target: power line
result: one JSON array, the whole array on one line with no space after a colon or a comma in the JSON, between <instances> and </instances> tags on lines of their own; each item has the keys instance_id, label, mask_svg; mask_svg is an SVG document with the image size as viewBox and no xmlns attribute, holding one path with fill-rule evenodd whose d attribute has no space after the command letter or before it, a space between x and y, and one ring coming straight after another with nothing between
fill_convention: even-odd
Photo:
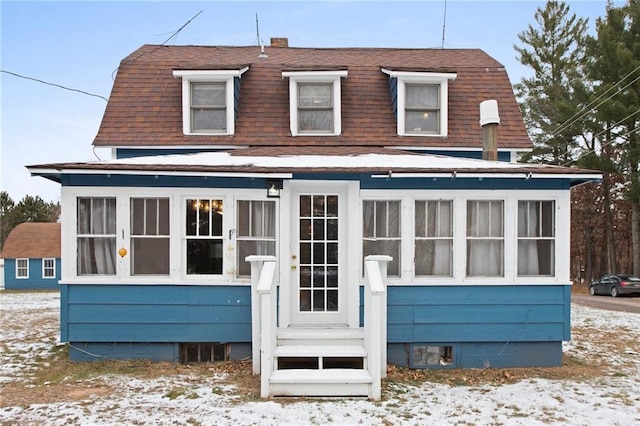
<instances>
[{"instance_id":1,"label":"power line","mask_svg":"<svg viewBox=\"0 0 640 426\"><path fill-rule=\"evenodd\" d=\"M72 88L58 84L49 82L32 77L30 77L16 73L5 70L0 70L0 72L4 73L28 80L35 81L39 83L56 87L66 90L76 92L90 96L100 98L108 102L107 98L101 95L96 94L81 90L80 89Z\"/></svg>"}]
</instances>

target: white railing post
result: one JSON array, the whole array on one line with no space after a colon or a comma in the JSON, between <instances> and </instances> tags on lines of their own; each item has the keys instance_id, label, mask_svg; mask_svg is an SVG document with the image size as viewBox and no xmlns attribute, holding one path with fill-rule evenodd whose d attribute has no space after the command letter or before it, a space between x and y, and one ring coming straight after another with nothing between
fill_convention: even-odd
<instances>
[{"instance_id":1,"label":"white railing post","mask_svg":"<svg viewBox=\"0 0 640 426\"><path fill-rule=\"evenodd\" d=\"M386 278L387 262L392 260L391 256L378 255L365 257L364 327L365 331L365 345L367 350L369 371L373 381L371 397L377 399L381 399L381 378L386 376L387 329L386 298Z\"/></svg>"},{"instance_id":2,"label":"white railing post","mask_svg":"<svg viewBox=\"0 0 640 426\"><path fill-rule=\"evenodd\" d=\"M261 302L258 293L258 286L265 262L276 262L275 256L250 255L244 259L251 264L251 310L252 332L252 360L253 374L260 374L261 370L261 358L260 353L261 349L262 315Z\"/></svg>"}]
</instances>

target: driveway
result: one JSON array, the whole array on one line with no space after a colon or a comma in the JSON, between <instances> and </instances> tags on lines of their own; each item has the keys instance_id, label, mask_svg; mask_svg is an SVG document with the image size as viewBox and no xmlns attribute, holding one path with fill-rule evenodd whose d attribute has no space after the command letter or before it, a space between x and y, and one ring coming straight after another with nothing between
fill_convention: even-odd
<instances>
[{"instance_id":1,"label":"driveway","mask_svg":"<svg viewBox=\"0 0 640 426\"><path fill-rule=\"evenodd\" d=\"M572 294L572 302L581 305L596 308L608 310L635 313L640 313L640 297L634 296L615 297L617 298L606 296L594 296L579 294Z\"/></svg>"}]
</instances>

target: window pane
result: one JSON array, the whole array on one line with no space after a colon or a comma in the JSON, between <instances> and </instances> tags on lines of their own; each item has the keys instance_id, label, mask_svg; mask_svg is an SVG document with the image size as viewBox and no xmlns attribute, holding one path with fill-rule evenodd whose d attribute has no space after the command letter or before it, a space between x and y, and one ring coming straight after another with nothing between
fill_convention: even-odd
<instances>
[{"instance_id":1,"label":"window pane","mask_svg":"<svg viewBox=\"0 0 640 426\"><path fill-rule=\"evenodd\" d=\"M132 275L169 275L169 238L131 238L132 249L131 262L131 271Z\"/></svg>"},{"instance_id":2,"label":"window pane","mask_svg":"<svg viewBox=\"0 0 640 426\"><path fill-rule=\"evenodd\" d=\"M409 108L424 108L435 109L439 108L439 86L435 85L414 85L408 84L405 85L406 107Z\"/></svg>"},{"instance_id":3,"label":"window pane","mask_svg":"<svg viewBox=\"0 0 640 426\"><path fill-rule=\"evenodd\" d=\"M332 84L298 84L298 94L299 98L298 103L299 107L332 107Z\"/></svg>"},{"instance_id":4,"label":"window pane","mask_svg":"<svg viewBox=\"0 0 640 426\"><path fill-rule=\"evenodd\" d=\"M439 133L440 131L439 127L440 121L438 111L405 111L405 131L409 133L414 132L418 132Z\"/></svg>"},{"instance_id":5,"label":"window pane","mask_svg":"<svg viewBox=\"0 0 640 426\"><path fill-rule=\"evenodd\" d=\"M388 263L388 276L399 276L400 254L400 240L387 240L369 241L365 240L363 243L363 257L370 255L387 255L393 257L392 261Z\"/></svg>"},{"instance_id":6,"label":"window pane","mask_svg":"<svg viewBox=\"0 0 640 426\"><path fill-rule=\"evenodd\" d=\"M467 201L467 235L471 237L503 237L503 201Z\"/></svg>"},{"instance_id":7,"label":"window pane","mask_svg":"<svg viewBox=\"0 0 640 426\"><path fill-rule=\"evenodd\" d=\"M239 276L251 276L251 264L243 259L250 255L270 255L275 256L275 241L246 241L238 240L238 260L239 258L238 266L239 270L237 274Z\"/></svg>"},{"instance_id":8,"label":"window pane","mask_svg":"<svg viewBox=\"0 0 640 426\"><path fill-rule=\"evenodd\" d=\"M306 131L324 131L329 132L333 130L333 112L330 110L299 110L298 117L298 123L299 131L303 132Z\"/></svg>"},{"instance_id":9,"label":"window pane","mask_svg":"<svg viewBox=\"0 0 640 426\"><path fill-rule=\"evenodd\" d=\"M336 196L327 196L327 216L330 217L337 217L338 215L338 197Z\"/></svg>"},{"instance_id":10,"label":"window pane","mask_svg":"<svg viewBox=\"0 0 640 426\"><path fill-rule=\"evenodd\" d=\"M452 276L452 240L417 240L415 248L415 272L416 276L425 275Z\"/></svg>"},{"instance_id":11,"label":"window pane","mask_svg":"<svg viewBox=\"0 0 640 426\"><path fill-rule=\"evenodd\" d=\"M518 276L536 276L540 275L549 276L553 276L555 272L555 240L518 240Z\"/></svg>"},{"instance_id":12,"label":"window pane","mask_svg":"<svg viewBox=\"0 0 640 426\"><path fill-rule=\"evenodd\" d=\"M305 195L301 196L300 197L300 216L303 217L310 217L311 215L311 196Z\"/></svg>"},{"instance_id":13,"label":"window pane","mask_svg":"<svg viewBox=\"0 0 640 426\"><path fill-rule=\"evenodd\" d=\"M222 274L222 240L204 239L189 239L187 242L187 274Z\"/></svg>"},{"instance_id":14,"label":"window pane","mask_svg":"<svg viewBox=\"0 0 640 426\"><path fill-rule=\"evenodd\" d=\"M192 131L208 131L206 130L222 131L226 131L226 109L192 109Z\"/></svg>"},{"instance_id":15,"label":"window pane","mask_svg":"<svg viewBox=\"0 0 640 426\"><path fill-rule=\"evenodd\" d=\"M467 276L503 276L503 240L469 240L467 243Z\"/></svg>"},{"instance_id":16,"label":"window pane","mask_svg":"<svg viewBox=\"0 0 640 426\"><path fill-rule=\"evenodd\" d=\"M226 102L225 103L226 98L225 93L226 83L191 83L192 93L192 106L196 107L199 106L225 106Z\"/></svg>"}]
</instances>

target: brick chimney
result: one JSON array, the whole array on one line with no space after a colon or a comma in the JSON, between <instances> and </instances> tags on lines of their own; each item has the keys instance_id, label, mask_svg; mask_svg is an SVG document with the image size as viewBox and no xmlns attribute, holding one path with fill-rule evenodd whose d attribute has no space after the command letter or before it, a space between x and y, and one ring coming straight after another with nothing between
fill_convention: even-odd
<instances>
[{"instance_id":1,"label":"brick chimney","mask_svg":"<svg viewBox=\"0 0 640 426\"><path fill-rule=\"evenodd\" d=\"M288 47L288 38L284 37L272 37L270 40L271 47Z\"/></svg>"}]
</instances>

